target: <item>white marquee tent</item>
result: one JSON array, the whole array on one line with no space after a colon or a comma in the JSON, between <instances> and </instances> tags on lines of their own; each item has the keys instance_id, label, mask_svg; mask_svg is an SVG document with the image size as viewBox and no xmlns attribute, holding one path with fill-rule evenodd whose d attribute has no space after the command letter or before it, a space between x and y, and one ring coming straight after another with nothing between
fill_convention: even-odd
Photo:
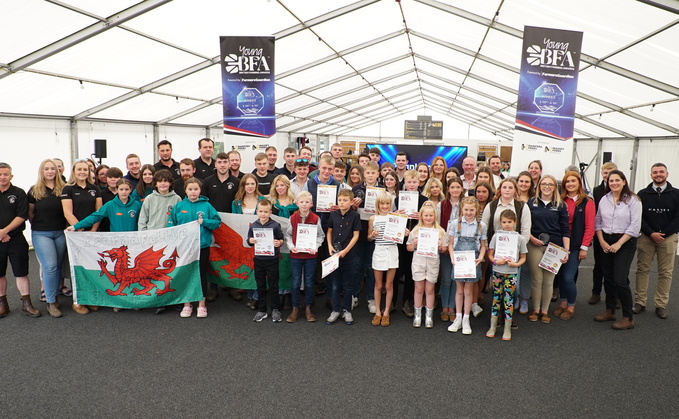
<instances>
[{"instance_id":1,"label":"white marquee tent","mask_svg":"<svg viewBox=\"0 0 679 419\"><path fill-rule=\"evenodd\" d=\"M219 59L219 35L276 36L276 91L277 135L273 143L285 146L290 138L305 135L323 146L340 139L371 139L394 142L402 137L403 121L425 113L444 122L444 144L511 141L513 134L522 32L525 24L584 32L575 125L575 160L593 164L587 174L590 182L596 181L596 165L603 151L609 151L638 188L649 181L649 166L658 159L670 165L670 173L679 161L679 41L679 0L445 0L143 0L0 0L0 136L3 160L15 165L15 183L25 188L34 182L39 160L59 155L66 161L92 153L94 138L108 139L108 165L123 165L125 155L134 151L146 162L154 161L155 141L166 138L174 143L175 157L197 156L196 141L204 135L231 145L244 139L223 136Z\"/></svg>"}]
</instances>

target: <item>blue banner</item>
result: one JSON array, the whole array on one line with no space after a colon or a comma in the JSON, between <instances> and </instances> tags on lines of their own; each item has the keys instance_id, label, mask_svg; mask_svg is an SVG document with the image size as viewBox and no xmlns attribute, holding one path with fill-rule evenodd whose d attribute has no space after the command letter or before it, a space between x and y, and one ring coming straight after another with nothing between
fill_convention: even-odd
<instances>
[{"instance_id":1,"label":"blue banner","mask_svg":"<svg viewBox=\"0 0 679 419\"><path fill-rule=\"evenodd\" d=\"M581 47L583 34L581 32L525 26L524 33L515 129L558 140L564 141L573 138L574 117Z\"/></svg>"},{"instance_id":2,"label":"blue banner","mask_svg":"<svg viewBox=\"0 0 679 419\"><path fill-rule=\"evenodd\" d=\"M275 107L274 64L274 37L230 37L220 37L224 133L230 135L239 135L263 138L268 138L276 134Z\"/></svg>"}]
</instances>

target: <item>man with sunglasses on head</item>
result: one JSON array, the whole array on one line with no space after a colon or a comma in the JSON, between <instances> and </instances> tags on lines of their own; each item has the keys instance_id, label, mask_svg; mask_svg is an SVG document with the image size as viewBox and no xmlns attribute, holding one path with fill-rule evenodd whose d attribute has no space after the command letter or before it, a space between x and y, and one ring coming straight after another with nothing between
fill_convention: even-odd
<instances>
[{"instance_id":1,"label":"man with sunglasses on head","mask_svg":"<svg viewBox=\"0 0 679 419\"><path fill-rule=\"evenodd\" d=\"M304 191L308 191L308 179L309 167L310 163L308 159L304 158L297 158L294 163L294 167L295 177L290 180L290 188L293 193L296 198L300 192Z\"/></svg>"}]
</instances>

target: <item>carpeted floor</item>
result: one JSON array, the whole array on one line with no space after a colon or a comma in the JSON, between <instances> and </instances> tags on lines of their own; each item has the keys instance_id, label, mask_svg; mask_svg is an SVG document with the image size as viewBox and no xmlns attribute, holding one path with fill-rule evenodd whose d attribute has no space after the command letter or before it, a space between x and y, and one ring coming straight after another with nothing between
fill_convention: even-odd
<instances>
[{"instance_id":1,"label":"carpeted floor","mask_svg":"<svg viewBox=\"0 0 679 419\"><path fill-rule=\"evenodd\" d=\"M592 318L604 309L603 303L587 305L591 287L591 258L581 264L577 315L570 321L553 320L551 324L529 323L523 315L510 343L484 337L489 325L489 303L479 318L472 320L473 335L450 334L437 315L434 330L414 329L402 313L395 311L390 328L373 327L364 300L355 311L355 325L325 325L326 309L318 309L319 323L274 324L268 319L261 323L252 322L253 311L223 295L210 306L208 319L182 319L175 310L156 316L152 310L113 312L109 307L82 317L65 308L63 319L48 318L43 303L35 303L46 314L39 320L20 315L20 299L10 276L9 296L12 312L0 321L0 417L208 417L493 417L673 417L679 377L676 354L679 307L675 286L666 321L655 318L652 300L646 313L636 316L637 328L629 331L613 331L608 323L593 323ZM37 264L31 252L34 303L38 298ZM70 306L70 299L61 297L62 306Z\"/></svg>"}]
</instances>

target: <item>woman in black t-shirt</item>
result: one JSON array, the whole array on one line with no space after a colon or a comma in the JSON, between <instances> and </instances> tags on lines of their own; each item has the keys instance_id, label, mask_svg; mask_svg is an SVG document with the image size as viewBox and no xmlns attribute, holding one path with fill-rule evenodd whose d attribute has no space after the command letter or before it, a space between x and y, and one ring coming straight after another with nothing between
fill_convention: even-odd
<instances>
[{"instance_id":1,"label":"woman in black t-shirt","mask_svg":"<svg viewBox=\"0 0 679 419\"><path fill-rule=\"evenodd\" d=\"M79 221L83 219L99 209L102 205L102 200L100 190L97 186L89 183L90 173L89 165L86 160L78 160L74 163L69 183L62 189L61 200L64 215L69 225L74 225ZM73 310L79 314L87 314L90 310L94 311L98 310L98 307L92 306L87 307L73 303ZM89 231L97 231L99 223L95 223Z\"/></svg>"},{"instance_id":2,"label":"woman in black t-shirt","mask_svg":"<svg viewBox=\"0 0 679 419\"><path fill-rule=\"evenodd\" d=\"M28 215L31 226L32 243L42 268L42 277L49 314L53 317L61 317L62 315L57 305L57 295L59 291L61 273L66 247L64 229L67 225L63 212L60 196L64 185L58 171L57 163L52 160L48 159L41 162L36 184L29 189L28 196Z\"/></svg>"}]
</instances>

